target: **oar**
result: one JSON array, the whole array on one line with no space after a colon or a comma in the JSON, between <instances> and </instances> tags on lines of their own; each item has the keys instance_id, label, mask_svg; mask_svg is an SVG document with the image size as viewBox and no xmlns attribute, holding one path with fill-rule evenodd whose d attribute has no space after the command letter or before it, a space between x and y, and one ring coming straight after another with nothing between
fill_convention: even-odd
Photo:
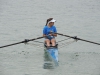
<instances>
[{"instance_id":1,"label":"oar","mask_svg":"<svg viewBox=\"0 0 100 75\"><path fill-rule=\"evenodd\" d=\"M30 40L26 39L23 41L11 44L3 46L0 47L1 48L2 48L15 45L23 43L28 43L26 42L32 41L43 38L44 37L37 37L39 38L29 39Z\"/></svg>"},{"instance_id":2,"label":"oar","mask_svg":"<svg viewBox=\"0 0 100 75\"><path fill-rule=\"evenodd\" d=\"M100 43L98 43L87 40L75 37L69 36L70 35L65 35L60 33L56 33L56 34L67 37L72 38L74 39L83 41L95 44L100 45Z\"/></svg>"}]
</instances>

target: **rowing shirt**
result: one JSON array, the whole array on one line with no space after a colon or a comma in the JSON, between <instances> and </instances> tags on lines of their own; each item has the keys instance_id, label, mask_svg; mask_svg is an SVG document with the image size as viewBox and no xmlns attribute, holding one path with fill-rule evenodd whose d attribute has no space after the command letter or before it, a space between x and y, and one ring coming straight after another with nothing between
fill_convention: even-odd
<instances>
[{"instance_id":1,"label":"rowing shirt","mask_svg":"<svg viewBox=\"0 0 100 75\"><path fill-rule=\"evenodd\" d=\"M51 33L49 32L57 33L56 27L54 25L51 27L45 26L43 29L43 34L47 35Z\"/></svg>"}]
</instances>

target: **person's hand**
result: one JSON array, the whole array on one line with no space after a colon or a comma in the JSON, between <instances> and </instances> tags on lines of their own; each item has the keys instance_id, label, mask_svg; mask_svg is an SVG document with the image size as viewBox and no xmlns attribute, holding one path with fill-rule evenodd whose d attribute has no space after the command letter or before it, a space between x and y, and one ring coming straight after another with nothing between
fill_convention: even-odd
<instances>
[{"instance_id":1,"label":"person's hand","mask_svg":"<svg viewBox=\"0 0 100 75\"><path fill-rule=\"evenodd\" d=\"M50 34L45 36L47 37L45 38L51 39L54 37Z\"/></svg>"},{"instance_id":2,"label":"person's hand","mask_svg":"<svg viewBox=\"0 0 100 75\"><path fill-rule=\"evenodd\" d=\"M52 34L49 34L49 36L52 36Z\"/></svg>"},{"instance_id":3,"label":"person's hand","mask_svg":"<svg viewBox=\"0 0 100 75\"><path fill-rule=\"evenodd\" d=\"M44 37L49 38L50 38L50 35L47 35Z\"/></svg>"}]
</instances>

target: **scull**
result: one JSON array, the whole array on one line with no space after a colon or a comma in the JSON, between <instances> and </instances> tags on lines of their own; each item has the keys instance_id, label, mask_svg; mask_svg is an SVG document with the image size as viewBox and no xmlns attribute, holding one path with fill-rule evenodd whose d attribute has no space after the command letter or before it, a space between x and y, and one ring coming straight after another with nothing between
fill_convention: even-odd
<instances>
[{"instance_id":1,"label":"scull","mask_svg":"<svg viewBox=\"0 0 100 75\"><path fill-rule=\"evenodd\" d=\"M45 58L47 58L48 60L46 60L43 67L44 67L44 69L47 69L47 68L54 68L55 66L58 66L58 44L56 43L56 46L53 47L51 46L50 47L47 47L47 45L46 44L44 44L44 49L46 54L47 54ZM48 58L47 57L48 57Z\"/></svg>"}]
</instances>

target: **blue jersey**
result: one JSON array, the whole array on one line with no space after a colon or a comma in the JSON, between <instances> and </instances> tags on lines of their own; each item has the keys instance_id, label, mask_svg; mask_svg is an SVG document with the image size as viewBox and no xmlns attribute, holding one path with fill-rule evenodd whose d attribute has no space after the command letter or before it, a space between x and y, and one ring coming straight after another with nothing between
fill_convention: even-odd
<instances>
[{"instance_id":1,"label":"blue jersey","mask_svg":"<svg viewBox=\"0 0 100 75\"><path fill-rule=\"evenodd\" d=\"M51 33L49 32L57 33L56 27L54 25L51 27L45 26L43 30L43 34L47 35Z\"/></svg>"}]
</instances>

